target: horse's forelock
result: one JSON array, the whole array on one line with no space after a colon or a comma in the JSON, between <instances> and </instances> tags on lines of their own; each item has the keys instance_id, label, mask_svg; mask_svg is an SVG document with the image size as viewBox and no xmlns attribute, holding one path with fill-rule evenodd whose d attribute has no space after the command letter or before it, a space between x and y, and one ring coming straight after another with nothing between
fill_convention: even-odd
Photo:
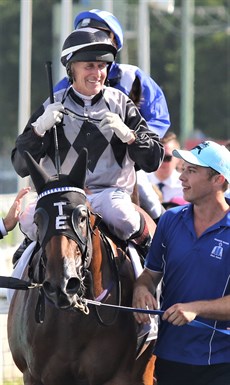
<instances>
[{"instance_id":1,"label":"horse's forelock","mask_svg":"<svg viewBox=\"0 0 230 385\"><path fill-rule=\"evenodd\" d=\"M60 174L59 177L57 175L51 176L48 183L44 186L43 191L51 189L53 189L65 186L70 186L79 187L76 182L73 186L73 184L70 180L68 175L62 174Z\"/></svg>"}]
</instances>

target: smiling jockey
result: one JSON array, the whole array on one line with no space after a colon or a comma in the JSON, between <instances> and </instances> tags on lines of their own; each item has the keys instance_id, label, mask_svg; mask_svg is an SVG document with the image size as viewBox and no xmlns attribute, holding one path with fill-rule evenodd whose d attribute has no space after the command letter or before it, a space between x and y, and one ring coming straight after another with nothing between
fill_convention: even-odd
<instances>
[{"instance_id":1,"label":"smiling jockey","mask_svg":"<svg viewBox=\"0 0 230 385\"><path fill-rule=\"evenodd\" d=\"M162 138L170 126L170 121L168 109L165 97L163 91L155 81L137 66L126 64L121 64L114 61L111 66L108 76L108 85L120 90L132 99L137 106L141 114L146 121L150 130L151 130ZM116 45L118 52L123 48L123 33L122 28L118 20L112 13L97 9L93 9L89 11L84 11L76 15L74 22L74 28L78 29L87 27L91 27L102 30L107 31L113 39ZM162 213L165 211L153 189L151 183L150 184L142 171L137 173L137 184L141 207L157 222ZM56 91L69 87L69 79L66 77L55 86L54 90Z\"/></svg>"},{"instance_id":2,"label":"smiling jockey","mask_svg":"<svg viewBox=\"0 0 230 385\"><path fill-rule=\"evenodd\" d=\"M82 147L87 147L89 154L88 168L86 179L86 187L89 192L88 199L93 210L101 215L112 233L124 241L130 239L142 249L144 255L148 249L150 239L143 216L134 208L131 198L135 182L135 168L142 169L147 172L156 171L162 160L164 151L157 135L150 131L145 121L141 116L136 106L125 94L118 90L104 85L107 77L110 64L115 60L117 49L106 32L90 28L76 30L69 35L64 43L61 60L71 80L71 85L66 89L62 89L54 94L55 103L49 104L49 99L32 115L24 131L16 140L16 146L12 152L12 161L17 173L23 177L29 174L24 158L24 151L27 150L44 168L51 175L55 175L54 146L52 128L56 123L58 138L62 173L69 173ZM27 224L27 228L23 228L22 220L26 215L21 218L22 231L34 240L31 222Z\"/></svg>"}]
</instances>

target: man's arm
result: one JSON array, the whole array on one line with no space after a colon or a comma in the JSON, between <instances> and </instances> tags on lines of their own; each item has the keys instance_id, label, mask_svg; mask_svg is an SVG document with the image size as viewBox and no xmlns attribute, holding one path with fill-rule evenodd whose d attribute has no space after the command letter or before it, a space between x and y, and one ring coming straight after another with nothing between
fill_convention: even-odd
<instances>
[{"instance_id":1,"label":"man's arm","mask_svg":"<svg viewBox=\"0 0 230 385\"><path fill-rule=\"evenodd\" d=\"M56 92L60 90L68 88L71 84L70 83L68 77L65 77L57 83L54 87L54 92Z\"/></svg>"},{"instance_id":2,"label":"man's arm","mask_svg":"<svg viewBox=\"0 0 230 385\"><path fill-rule=\"evenodd\" d=\"M145 268L142 273L135 282L133 296L133 307L138 308L144 309L148 308L150 310L155 310L157 307L157 302L155 296L154 296L156 292L156 288L161 279L162 274L158 272L154 272L146 268ZM135 313L134 315L138 323L150 323L150 318L148 314L140 313Z\"/></svg>"},{"instance_id":3,"label":"man's arm","mask_svg":"<svg viewBox=\"0 0 230 385\"><path fill-rule=\"evenodd\" d=\"M167 104L165 96L162 90L158 84L149 76L145 74L142 70L138 69L136 73L140 79L142 88L142 96L140 104L140 114L144 117L148 124L149 129L158 135L161 139L169 128L171 123Z\"/></svg>"},{"instance_id":4,"label":"man's arm","mask_svg":"<svg viewBox=\"0 0 230 385\"><path fill-rule=\"evenodd\" d=\"M135 163L138 169L142 169L147 172L151 172L156 170L160 165L162 161L164 154L164 147L160 141L158 135L149 129L147 123L140 114L139 110L136 107L131 100L127 100L126 109L125 123L130 129L134 131L136 139L128 146L128 151L131 158Z\"/></svg>"},{"instance_id":5,"label":"man's arm","mask_svg":"<svg viewBox=\"0 0 230 385\"><path fill-rule=\"evenodd\" d=\"M5 226L3 220L3 218L0 218L0 239L2 239L6 234L7 236L7 230L6 232Z\"/></svg>"},{"instance_id":6,"label":"man's arm","mask_svg":"<svg viewBox=\"0 0 230 385\"><path fill-rule=\"evenodd\" d=\"M181 326L192 321L198 316L209 319L222 321L226 321L230 320L230 295L224 297L212 300L205 300L197 301L186 303L179 303L175 304L169 308L165 311L162 317L163 320L166 320L176 326Z\"/></svg>"},{"instance_id":7,"label":"man's arm","mask_svg":"<svg viewBox=\"0 0 230 385\"><path fill-rule=\"evenodd\" d=\"M21 189L17 195L5 218L0 220L0 238L3 238L9 231L13 230L17 223L19 219L19 215L21 211L22 200L23 198L31 189L30 187L26 187L26 188Z\"/></svg>"},{"instance_id":8,"label":"man's arm","mask_svg":"<svg viewBox=\"0 0 230 385\"><path fill-rule=\"evenodd\" d=\"M130 158L132 159L138 169L142 169L147 172L151 172L156 170L162 162L164 154L164 147L160 141L158 135L150 131L146 122L133 102L124 95L121 98L123 109L121 116L123 112L124 119L121 117L118 112L115 113L110 111L105 113L104 117L100 123L100 129L105 130L112 130L117 137L127 146Z\"/></svg>"},{"instance_id":9,"label":"man's arm","mask_svg":"<svg viewBox=\"0 0 230 385\"><path fill-rule=\"evenodd\" d=\"M60 102L56 102L52 104L47 104L47 100L31 117L26 126L22 134L17 137L15 147L12 151L11 156L11 160L16 172L22 177L29 175L29 172L24 157L24 152L27 151L30 153L37 163L39 163L40 159L45 156L50 145L53 136L51 130L54 124L59 123L62 117L62 114L59 110L64 108ZM45 109L45 104L47 106Z\"/></svg>"}]
</instances>

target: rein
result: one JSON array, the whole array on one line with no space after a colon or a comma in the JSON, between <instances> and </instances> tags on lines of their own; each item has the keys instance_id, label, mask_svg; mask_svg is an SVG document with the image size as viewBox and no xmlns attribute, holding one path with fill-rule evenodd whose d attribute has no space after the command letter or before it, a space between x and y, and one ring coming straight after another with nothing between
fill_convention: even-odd
<instances>
[{"instance_id":1,"label":"rein","mask_svg":"<svg viewBox=\"0 0 230 385\"><path fill-rule=\"evenodd\" d=\"M112 308L116 308L120 310L125 311L139 313L143 313L151 315L155 315L162 316L164 312L163 310L151 310L147 309L130 307L114 305L110 304L101 303L101 302L88 299L86 299L86 307L89 303L90 305L99 306L104 306ZM213 327L210 325L206 323L201 322L201 321L194 320L187 324L189 326L203 328L208 328L214 331L215 332L219 332L223 334L230 335L230 330L225 329L221 329Z\"/></svg>"},{"instance_id":2,"label":"rein","mask_svg":"<svg viewBox=\"0 0 230 385\"><path fill-rule=\"evenodd\" d=\"M82 307L83 311L86 315L89 314L89 309L88 305L92 305L98 307L102 306L105 307L116 309L119 311L126 311L138 313L143 313L151 315L155 315L162 316L164 312L163 310L153 310L138 308L110 304L88 299L83 299L79 305L79 307ZM40 289L43 285L37 283L29 282L16 278L10 277L0 276L0 287L5 288L21 290L25 290L38 288ZM187 324L189 326L203 328L209 328L214 332L218 332L226 335L230 335L230 330L226 329L221 329L213 327L206 323L200 321L194 320Z\"/></svg>"},{"instance_id":3,"label":"rein","mask_svg":"<svg viewBox=\"0 0 230 385\"><path fill-rule=\"evenodd\" d=\"M42 284L30 282L17 278L5 276L0 276L0 286L1 288L5 288L17 290L26 290L41 287L42 285Z\"/></svg>"},{"instance_id":4,"label":"rein","mask_svg":"<svg viewBox=\"0 0 230 385\"><path fill-rule=\"evenodd\" d=\"M113 249L107 237L101 232L100 231L100 235L103 242L106 248L106 252L109 259L112 264L112 272L115 273L116 290L116 294L118 305L114 305L114 309L118 309L115 314L112 321L111 322L107 322L103 321L102 317L100 316L99 311L97 305L95 308L98 319L101 324L105 326L109 326L113 325L116 321L119 313L119 310L121 302L121 284L119 272L115 261L115 257ZM114 285L114 282L112 282L109 288L105 291L99 296L101 301L106 298L107 298L111 291ZM86 307L87 309L87 304Z\"/></svg>"}]
</instances>

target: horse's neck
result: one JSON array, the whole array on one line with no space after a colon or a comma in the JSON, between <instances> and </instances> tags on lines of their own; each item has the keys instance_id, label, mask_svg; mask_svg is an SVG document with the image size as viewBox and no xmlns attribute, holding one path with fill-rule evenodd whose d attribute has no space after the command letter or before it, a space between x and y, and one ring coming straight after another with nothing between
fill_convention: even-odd
<instances>
[{"instance_id":1,"label":"horse's neck","mask_svg":"<svg viewBox=\"0 0 230 385\"><path fill-rule=\"evenodd\" d=\"M30 279L34 282L39 283L41 283L43 279L43 263L41 259L44 252L40 246L39 248L38 242L31 257L28 266L28 275Z\"/></svg>"}]
</instances>

